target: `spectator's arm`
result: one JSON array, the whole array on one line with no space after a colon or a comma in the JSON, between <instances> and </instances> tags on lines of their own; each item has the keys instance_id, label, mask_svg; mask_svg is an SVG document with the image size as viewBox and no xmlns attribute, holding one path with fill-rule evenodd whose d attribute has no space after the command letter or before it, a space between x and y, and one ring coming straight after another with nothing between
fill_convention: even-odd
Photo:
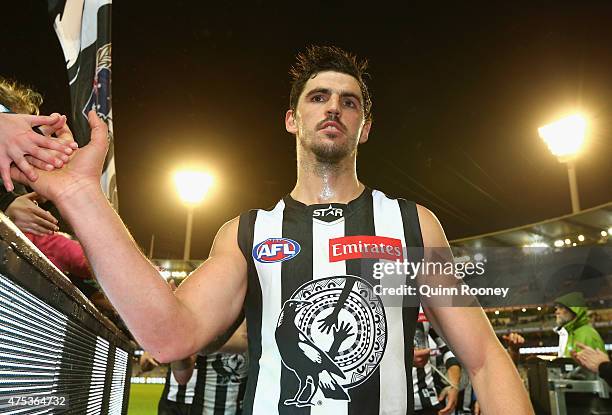
<instances>
[{"instance_id":1,"label":"spectator's arm","mask_svg":"<svg viewBox=\"0 0 612 415\"><path fill-rule=\"evenodd\" d=\"M515 365L519 363L518 362L520 357L519 348L525 343L525 339L518 333L512 332L501 337L506 341L507 345L507 351Z\"/></svg>"},{"instance_id":2,"label":"spectator's arm","mask_svg":"<svg viewBox=\"0 0 612 415\"><path fill-rule=\"evenodd\" d=\"M32 192L27 194L16 197L4 212L15 224L22 232L27 232L36 235L41 235L50 234L60 229L57 225L58 221L51 213L41 208L38 204L38 197L36 193Z\"/></svg>"},{"instance_id":3,"label":"spectator's arm","mask_svg":"<svg viewBox=\"0 0 612 415\"><path fill-rule=\"evenodd\" d=\"M56 167L61 167L63 163L68 161L68 157L77 146L75 142L65 143L37 133L31 129L37 126L53 126L58 129L65 123L66 119L58 114L54 114L50 116L39 116L22 114L0 113L0 175L7 191L12 191L14 188L11 177L10 170L11 162L15 164L29 180L35 181L38 176L33 167L26 158L26 154L42 162L37 166L50 170Z\"/></svg>"},{"instance_id":4,"label":"spectator's arm","mask_svg":"<svg viewBox=\"0 0 612 415\"><path fill-rule=\"evenodd\" d=\"M151 355L151 354L146 351L145 350L141 356L140 355L139 361L140 369L140 373L150 371L159 366L159 364Z\"/></svg>"},{"instance_id":5,"label":"spectator's arm","mask_svg":"<svg viewBox=\"0 0 612 415\"><path fill-rule=\"evenodd\" d=\"M447 368L447 376L451 383L451 385L444 388L438 397L440 402L445 402L445 407L441 409L438 413L438 415L448 415L452 413L457 405L459 391L457 387L459 385L461 377L461 368L457 363Z\"/></svg>"}]
</instances>

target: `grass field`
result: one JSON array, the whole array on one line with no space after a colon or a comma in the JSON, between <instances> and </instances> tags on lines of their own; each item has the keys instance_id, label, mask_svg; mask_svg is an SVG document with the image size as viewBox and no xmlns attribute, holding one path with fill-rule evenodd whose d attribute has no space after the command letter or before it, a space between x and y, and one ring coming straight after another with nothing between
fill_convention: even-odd
<instances>
[{"instance_id":1,"label":"grass field","mask_svg":"<svg viewBox=\"0 0 612 415\"><path fill-rule=\"evenodd\" d=\"M157 405L163 389L164 385L156 384L131 384L130 389L129 405L128 410L128 415L153 415L157 414Z\"/></svg>"}]
</instances>

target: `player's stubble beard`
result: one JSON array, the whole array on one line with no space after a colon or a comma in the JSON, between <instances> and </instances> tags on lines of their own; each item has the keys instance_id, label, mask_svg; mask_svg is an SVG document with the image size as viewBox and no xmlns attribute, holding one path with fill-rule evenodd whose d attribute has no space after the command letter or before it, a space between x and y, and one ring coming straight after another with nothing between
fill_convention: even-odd
<instances>
[{"instance_id":1,"label":"player's stubble beard","mask_svg":"<svg viewBox=\"0 0 612 415\"><path fill-rule=\"evenodd\" d=\"M298 127L297 142L297 154L299 170L312 174L322 180L319 197L320 201L333 200L336 196L337 189L333 184L332 178L341 175L345 172L350 173L355 171L355 165L358 142L358 136L352 137L348 135L348 128L336 117L327 117L311 130L302 125ZM328 140L318 137L320 126L327 121L335 121L341 124L345 136L333 138ZM359 128L357 135L362 132Z\"/></svg>"},{"instance_id":2,"label":"player's stubble beard","mask_svg":"<svg viewBox=\"0 0 612 415\"><path fill-rule=\"evenodd\" d=\"M332 138L331 141L322 140L317 137L319 130L318 126L313 130L309 130L303 129L301 136L298 136L298 145L302 150L313 154L318 169L329 170L336 170L342 163L342 161L350 157L354 157L356 153L358 141L356 137L352 137L346 136L347 130L345 125L341 124L344 129L345 138ZM329 117L318 124L329 121L334 121L340 123L342 122L335 117Z\"/></svg>"}]
</instances>

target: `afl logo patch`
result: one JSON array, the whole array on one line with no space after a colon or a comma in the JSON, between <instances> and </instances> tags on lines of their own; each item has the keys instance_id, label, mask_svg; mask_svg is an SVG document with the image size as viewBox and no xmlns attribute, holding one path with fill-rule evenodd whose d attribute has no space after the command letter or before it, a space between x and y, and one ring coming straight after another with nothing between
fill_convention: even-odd
<instances>
[{"instance_id":1,"label":"afl logo patch","mask_svg":"<svg viewBox=\"0 0 612 415\"><path fill-rule=\"evenodd\" d=\"M252 253L254 259L262 263L270 263L286 261L295 257L300 251L301 247L296 241L286 238L268 238L255 246Z\"/></svg>"}]
</instances>

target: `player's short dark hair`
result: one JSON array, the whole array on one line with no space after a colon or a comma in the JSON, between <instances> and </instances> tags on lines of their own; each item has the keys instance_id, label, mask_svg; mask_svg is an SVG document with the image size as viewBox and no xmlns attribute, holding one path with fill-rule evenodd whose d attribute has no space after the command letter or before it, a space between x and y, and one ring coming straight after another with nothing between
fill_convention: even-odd
<instances>
[{"instance_id":1,"label":"player's short dark hair","mask_svg":"<svg viewBox=\"0 0 612 415\"><path fill-rule=\"evenodd\" d=\"M363 103L364 115L366 120L371 120L371 113L372 101L367 86L364 81L364 77L368 75L366 71L368 64L366 59L361 60L354 55L336 46L309 46L304 53L302 52L297 55L295 65L291 67L289 72L291 79L290 108L295 112L297 103L307 81L321 72L328 71L333 71L343 73L354 77L359 83L363 98Z\"/></svg>"}]
</instances>

